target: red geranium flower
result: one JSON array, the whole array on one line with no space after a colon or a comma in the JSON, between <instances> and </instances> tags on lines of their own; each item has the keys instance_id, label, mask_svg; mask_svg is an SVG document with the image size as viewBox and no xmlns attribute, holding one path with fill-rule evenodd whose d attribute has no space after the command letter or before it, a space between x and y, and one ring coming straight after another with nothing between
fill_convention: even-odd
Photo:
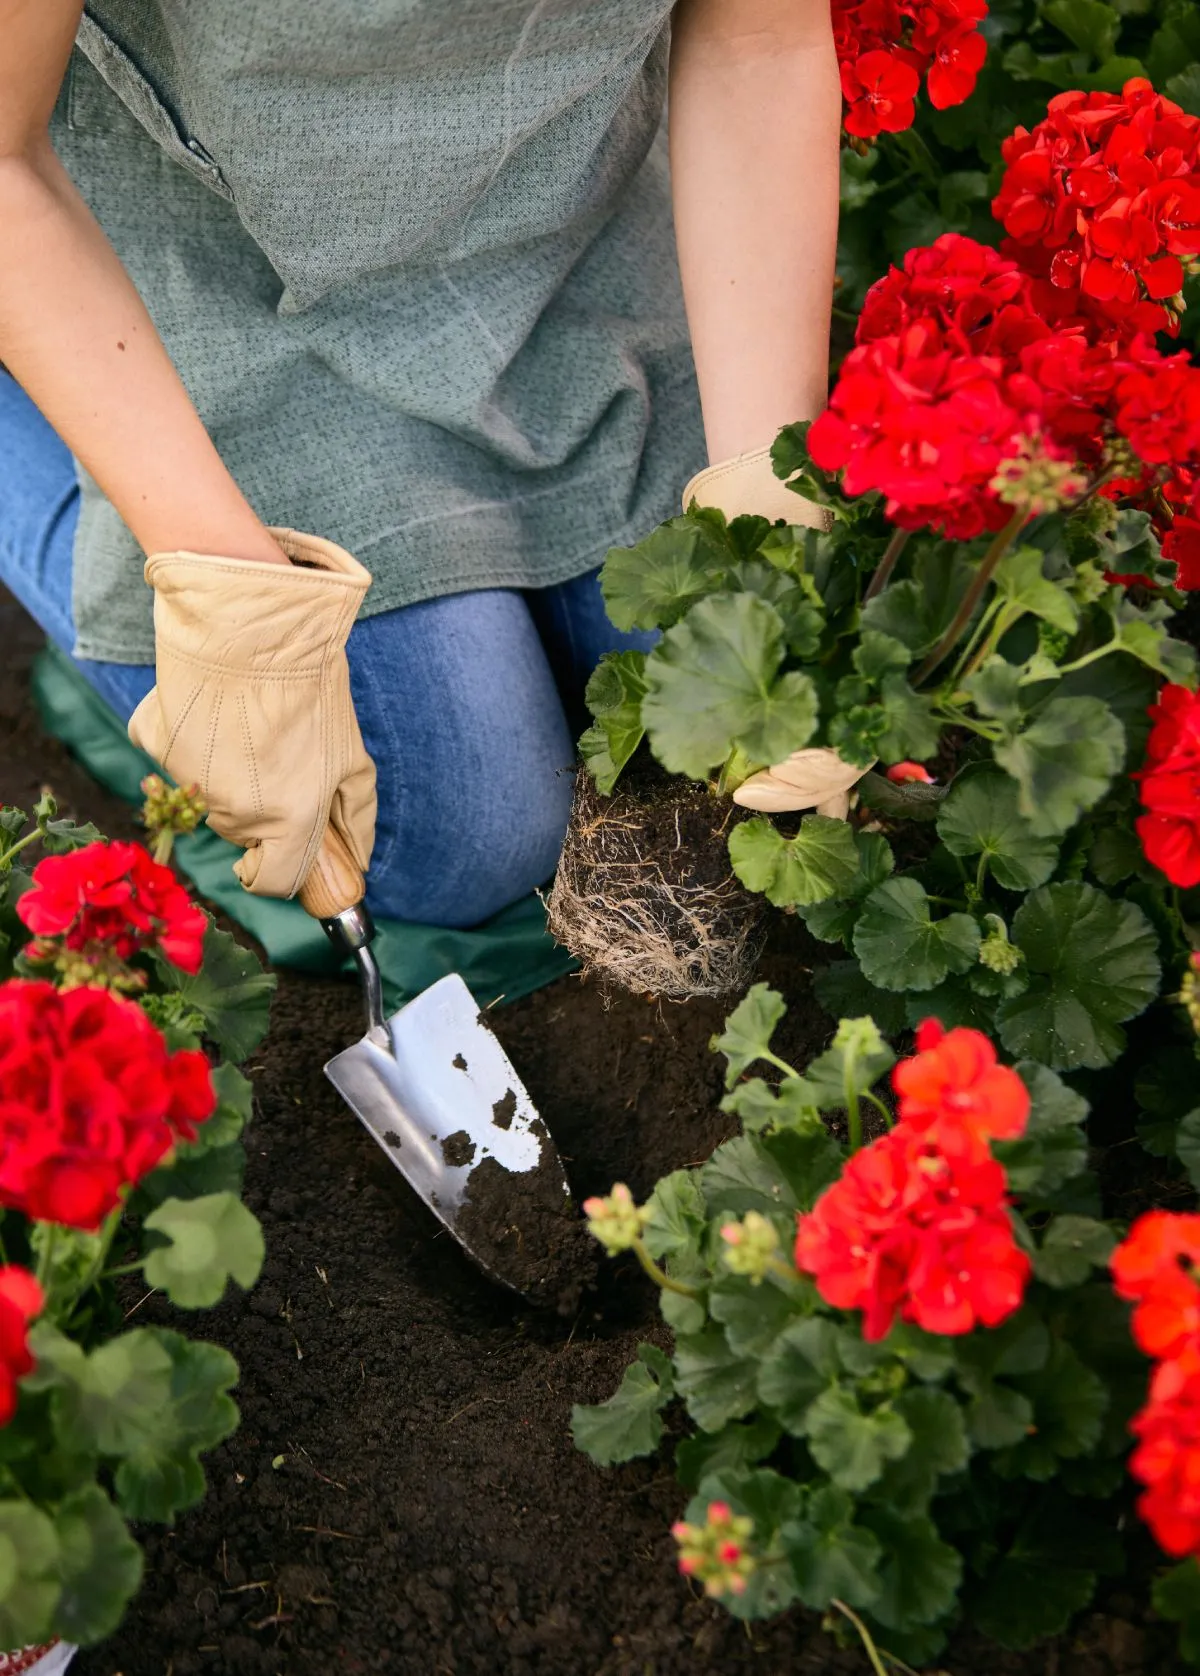
<instances>
[{"instance_id":1,"label":"red geranium flower","mask_svg":"<svg viewBox=\"0 0 1200 1676\"><path fill-rule=\"evenodd\" d=\"M70 854L44 858L33 871L34 885L17 902L18 916L37 937L62 937L68 949L86 952L90 946L109 949L123 961L152 946L187 973L199 971L207 916L191 899L170 868L156 863L140 845L121 842L96 842Z\"/></svg>"},{"instance_id":2,"label":"red geranium flower","mask_svg":"<svg viewBox=\"0 0 1200 1676\"><path fill-rule=\"evenodd\" d=\"M1179 888L1192 888L1200 883L1200 695L1174 684L1163 688L1150 714L1154 723L1147 746L1147 767L1134 776L1140 783L1140 796L1146 812L1137 819L1136 828L1148 860Z\"/></svg>"},{"instance_id":3,"label":"red geranium flower","mask_svg":"<svg viewBox=\"0 0 1200 1676\"><path fill-rule=\"evenodd\" d=\"M915 98L921 81L913 66L892 52L871 49L853 61L844 61L840 68L842 91L848 107L844 119L845 130L856 137L871 138L882 132L898 132L911 127L915 118Z\"/></svg>"},{"instance_id":4,"label":"red geranium flower","mask_svg":"<svg viewBox=\"0 0 1200 1676\"><path fill-rule=\"evenodd\" d=\"M1070 91L1051 99L1045 120L1030 131L1019 127L1001 148L1007 168L992 210L1007 232L1013 250L1060 293L1064 312L1076 311L1124 334L1178 329L1178 310L1170 304L1183 286L1182 259L1200 251L1200 121L1160 95L1143 78L1133 78L1119 94Z\"/></svg>"},{"instance_id":5,"label":"red geranium flower","mask_svg":"<svg viewBox=\"0 0 1200 1676\"><path fill-rule=\"evenodd\" d=\"M950 1157L904 1122L850 1158L841 1177L819 1198L811 1213L799 1217L794 1259L798 1268L813 1275L821 1296L834 1307L863 1309L863 1335L869 1341L884 1337L898 1316L935 1334L960 1335L980 1325L994 1326L1018 1308L1031 1270L1029 1259L1016 1245L1008 1212L1004 1171L994 1160Z\"/></svg>"},{"instance_id":6,"label":"red geranium flower","mask_svg":"<svg viewBox=\"0 0 1200 1676\"><path fill-rule=\"evenodd\" d=\"M897 784L920 783L928 785L934 784L934 778L922 764L907 760L892 765L886 769L886 779Z\"/></svg>"},{"instance_id":7,"label":"red geranium flower","mask_svg":"<svg viewBox=\"0 0 1200 1676\"><path fill-rule=\"evenodd\" d=\"M34 1276L22 1267L7 1265L0 1268L0 1426L7 1425L15 1412L17 1400L17 1381L33 1370L34 1359L29 1350L27 1336L29 1323L40 1313L44 1305L43 1292Z\"/></svg>"},{"instance_id":8,"label":"red geranium flower","mask_svg":"<svg viewBox=\"0 0 1200 1676\"><path fill-rule=\"evenodd\" d=\"M1140 1440L1129 1461L1130 1473L1147 1488L1138 1500L1138 1512L1164 1551L1175 1558L1200 1552L1200 1370L1193 1363L1163 1363L1152 1382L1149 1402L1130 1424L1130 1431Z\"/></svg>"},{"instance_id":9,"label":"red geranium flower","mask_svg":"<svg viewBox=\"0 0 1200 1676\"><path fill-rule=\"evenodd\" d=\"M971 23L952 28L938 42L926 81L930 101L939 111L963 103L972 93L987 56L987 46L983 37Z\"/></svg>"},{"instance_id":10,"label":"red geranium flower","mask_svg":"<svg viewBox=\"0 0 1200 1676\"><path fill-rule=\"evenodd\" d=\"M897 1064L892 1076L901 1120L916 1132L926 1134L949 1156L987 1157L990 1140L1016 1138L1024 1132L1030 1111L1029 1091L1015 1071L998 1063L993 1045L980 1031L962 1027L947 1032L936 1018L922 1021L916 1033L917 1054Z\"/></svg>"},{"instance_id":11,"label":"red geranium flower","mask_svg":"<svg viewBox=\"0 0 1200 1676\"><path fill-rule=\"evenodd\" d=\"M212 1114L216 1101L207 1059L196 1050L169 1054L163 1037L138 1006L105 990L87 987L61 992L48 983L12 980L0 985L0 1202L34 1219L93 1230L118 1203L123 1188L140 1180L181 1140L194 1140L198 1124Z\"/></svg>"}]
</instances>

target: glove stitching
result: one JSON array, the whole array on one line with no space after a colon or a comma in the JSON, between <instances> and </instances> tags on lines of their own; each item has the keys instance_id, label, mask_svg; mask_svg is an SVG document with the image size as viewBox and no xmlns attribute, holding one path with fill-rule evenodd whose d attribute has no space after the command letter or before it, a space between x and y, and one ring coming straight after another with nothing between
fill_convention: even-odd
<instances>
[{"instance_id":1,"label":"glove stitching","mask_svg":"<svg viewBox=\"0 0 1200 1676\"><path fill-rule=\"evenodd\" d=\"M212 760L216 745L223 694L218 687L214 700L214 706L210 717L208 738L206 748L202 773L201 791L207 792L211 783L210 772Z\"/></svg>"},{"instance_id":2,"label":"glove stitching","mask_svg":"<svg viewBox=\"0 0 1200 1676\"><path fill-rule=\"evenodd\" d=\"M251 786L254 817L260 821L264 818L264 810L260 780L248 715L243 694L237 693L237 707Z\"/></svg>"},{"instance_id":3,"label":"glove stitching","mask_svg":"<svg viewBox=\"0 0 1200 1676\"><path fill-rule=\"evenodd\" d=\"M324 661L290 670L261 672L230 668L229 664L207 661L172 645L169 640L160 636L159 645L169 650L174 661L184 663L207 675L223 677L232 673L238 678L260 684L284 684L290 682L320 678L326 666Z\"/></svg>"},{"instance_id":4,"label":"glove stitching","mask_svg":"<svg viewBox=\"0 0 1200 1676\"><path fill-rule=\"evenodd\" d=\"M169 758L179 734L202 691L202 683L196 683L189 694L168 734L160 760L162 766L167 767ZM161 695L158 700L161 713L162 707Z\"/></svg>"}]
</instances>

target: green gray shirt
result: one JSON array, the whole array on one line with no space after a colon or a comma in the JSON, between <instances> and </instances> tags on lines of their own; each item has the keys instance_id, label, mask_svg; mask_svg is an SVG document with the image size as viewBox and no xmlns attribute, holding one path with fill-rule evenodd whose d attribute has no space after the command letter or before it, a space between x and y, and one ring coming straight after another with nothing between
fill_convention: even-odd
<instances>
[{"instance_id":1,"label":"green gray shirt","mask_svg":"<svg viewBox=\"0 0 1200 1676\"><path fill-rule=\"evenodd\" d=\"M682 483L704 462L698 403L682 308L661 136L671 0L90 0L52 128L55 145L129 270L222 455L263 520L317 532L350 548L374 574L368 613L475 587L543 587L582 573L674 511ZM136 542L86 476L74 571L78 655L124 662L153 661L151 602Z\"/></svg>"}]
</instances>

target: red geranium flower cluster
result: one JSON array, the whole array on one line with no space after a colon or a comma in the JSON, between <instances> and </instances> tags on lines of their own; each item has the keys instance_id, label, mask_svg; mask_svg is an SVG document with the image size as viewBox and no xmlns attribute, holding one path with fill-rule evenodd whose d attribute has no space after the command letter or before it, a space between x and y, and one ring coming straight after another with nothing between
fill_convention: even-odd
<instances>
[{"instance_id":1,"label":"red geranium flower cluster","mask_svg":"<svg viewBox=\"0 0 1200 1676\"><path fill-rule=\"evenodd\" d=\"M874 1341L886 1335L898 1316L931 1332L954 1335L968 1333L978 1324L994 1326L1019 1307L1032 1266L1013 1236L1004 1170L990 1155L990 1141L1021 1135L1028 1119L1029 1096L1017 1073L998 1064L990 1041L970 1028L946 1032L936 1020L926 1020L917 1031L918 1054L897 1066L893 1079L900 1119L892 1130L851 1157L840 1178L797 1223L796 1267L813 1275L822 1297L834 1307L863 1309L863 1337Z\"/></svg>"},{"instance_id":2,"label":"red geranium flower cluster","mask_svg":"<svg viewBox=\"0 0 1200 1676\"><path fill-rule=\"evenodd\" d=\"M44 1303L42 1289L33 1275L23 1268L13 1265L0 1266L0 1426L6 1425L15 1413L17 1398L17 1381L33 1370L34 1359L28 1347L27 1336L29 1324L42 1310Z\"/></svg>"},{"instance_id":3,"label":"red geranium flower cluster","mask_svg":"<svg viewBox=\"0 0 1200 1676\"><path fill-rule=\"evenodd\" d=\"M1138 1345L1159 1364L1152 1375L1148 1402L1129 1426L1138 1442L1130 1461L1130 1472L1145 1487L1137 1508L1163 1550L1175 1557L1200 1553L1200 1283L1200 1215L1153 1210L1140 1217L1110 1260L1117 1295L1133 1302L1132 1330Z\"/></svg>"},{"instance_id":4,"label":"red geranium flower cluster","mask_svg":"<svg viewBox=\"0 0 1200 1676\"><path fill-rule=\"evenodd\" d=\"M1200 253L1200 120L1156 92L1146 79L1128 80L1120 94L1067 91L1050 100L1046 119L1029 131L1020 126L1002 145L1007 170L992 209L1010 237L1007 248L1037 277L1039 309L1050 319L1082 314L1122 334L1176 329L1186 262Z\"/></svg>"},{"instance_id":5,"label":"red geranium flower cluster","mask_svg":"<svg viewBox=\"0 0 1200 1676\"><path fill-rule=\"evenodd\" d=\"M1136 820L1137 831L1147 858L1175 885L1185 889L1200 885L1200 695L1178 685L1164 686L1156 703L1149 711L1153 724L1147 745L1146 767L1135 776L1140 782L1141 798L1146 811Z\"/></svg>"},{"instance_id":6,"label":"red geranium flower cluster","mask_svg":"<svg viewBox=\"0 0 1200 1676\"><path fill-rule=\"evenodd\" d=\"M988 49L977 27L988 11L983 0L833 0L833 26L845 103L844 126L848 135L867 140L883 132L898 132L911 127L915 117L915 99L924 76L929 99L937 110L960 104L970 96Z\"/></svg>"},{"instance_id":7,"label":"red geranium flower cluster","mask_svg":"<svg viewBox=\"0 0 1200 1676\"><path fill-rule=\"evenodd\" d=\"M205 1054L190 1050L169 1054L163 1037L139 1007L103 989L84 987L62 992L46 982L12 979L0 986L0 1203L35 1219L93 1231L118 1202L123 1188L140 1180L181 1140L191 1140L216 1105L210 1070Z\"/></svg>"},{"instance_id":8,"label":"red geranium flower cluster","mask_svg":"<svg viewBox=\"0 0 1200 1676\"><path fill-rule=\"evenodd\" d=\"M875 490L887 496L887 514L902 528L934 527L963 540L1003 526L1019 505L1038 512L1069 502L1104 465L1111 444L1135 451L1143 465L1132 486L1144 498L1157 487L1177 497L1192 490L1183 480L1200 453L1200 372L1181 357L1162 357L1148 340L1097 336L1082 323L1053 326L1035 308L1034 283L1014 260L959 234L945 234L929 247L914 249L868 293L852 349L827 408L809 430L808 445L814 461L825 470L843 472L843 488L852 495Z\"/></svg>"},{"instance_id":9,"label":"red geranium flower cluster","mask_svg":"<svg viewBox=\"0 0 1200 1676\"><path fill-rule=\"evenodd\" d=\"M33 871L34 886L17 901L18 916L38 938L61 937L72 952L105 949L123 961L152 946L185 972L199 971L207 919L202 909L192 901L170 868L155 862L142 846L125 842L96 842L72 853L43 859Z\"/></svg>"}]
</instances>

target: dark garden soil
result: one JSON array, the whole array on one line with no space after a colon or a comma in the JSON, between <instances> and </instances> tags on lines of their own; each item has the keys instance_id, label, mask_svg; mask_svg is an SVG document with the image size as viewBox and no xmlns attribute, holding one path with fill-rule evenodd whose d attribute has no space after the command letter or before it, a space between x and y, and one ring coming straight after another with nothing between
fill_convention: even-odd
<instances>
[{"instance_id":1,"label":"dark garden soil","mask_svg":"<svg viewBox=\"0 0 1200 1676\"><path fill-rule=\"evenodd\" d=\"M258 1109L249 1137L248 1199L265 1224L268 1254L262 1282L194 1323L240 1359L242 1430L208 1458L209 1497L170 1532L146 1530L147 1582L118 1636L78 1661L79 1676L321 1676L383 1671L401 1676L805 1676L857 1676L869 1667L858 1648L840 1648L804 1613L747 1630L698 1598L676 1574L668 1526L682 1506L667 1457L601 1473L572 1448L570 1404L608 1396L641 1337L660 1337L649 1287L627 1264L603 1264L598 1284L568 1318L532 1311L479 1276L338 1101L320 1073L323 1060L362 1030L353 987L283 974L269 1043L253 1064ZM664 1171L705 1157L731 1126L717 1109L721 1068L707 1046L726 1004L657 1005L568 979L492 1017L563 1155L577 1197L624 1179L640 1197ZM0 800L30 804L45 780L65 805L116 835L134 835L128 812L102 795L38 728L26 697L25 672L37 638L13 607L0 600ZM1116 1596L1061 1641L1020 1658L962 1641L943 1662L957 1676L1110 1676L1171 1671L1171 1633L1136 1620L1132 1599ZM804 944L782 939L760 969L790 996L784 1051L802 1057L822 1043L830 1025L808 997ZM135 1321L169 1320L165 1304L132 1296Z\"/></svg>"}]
</instances>

